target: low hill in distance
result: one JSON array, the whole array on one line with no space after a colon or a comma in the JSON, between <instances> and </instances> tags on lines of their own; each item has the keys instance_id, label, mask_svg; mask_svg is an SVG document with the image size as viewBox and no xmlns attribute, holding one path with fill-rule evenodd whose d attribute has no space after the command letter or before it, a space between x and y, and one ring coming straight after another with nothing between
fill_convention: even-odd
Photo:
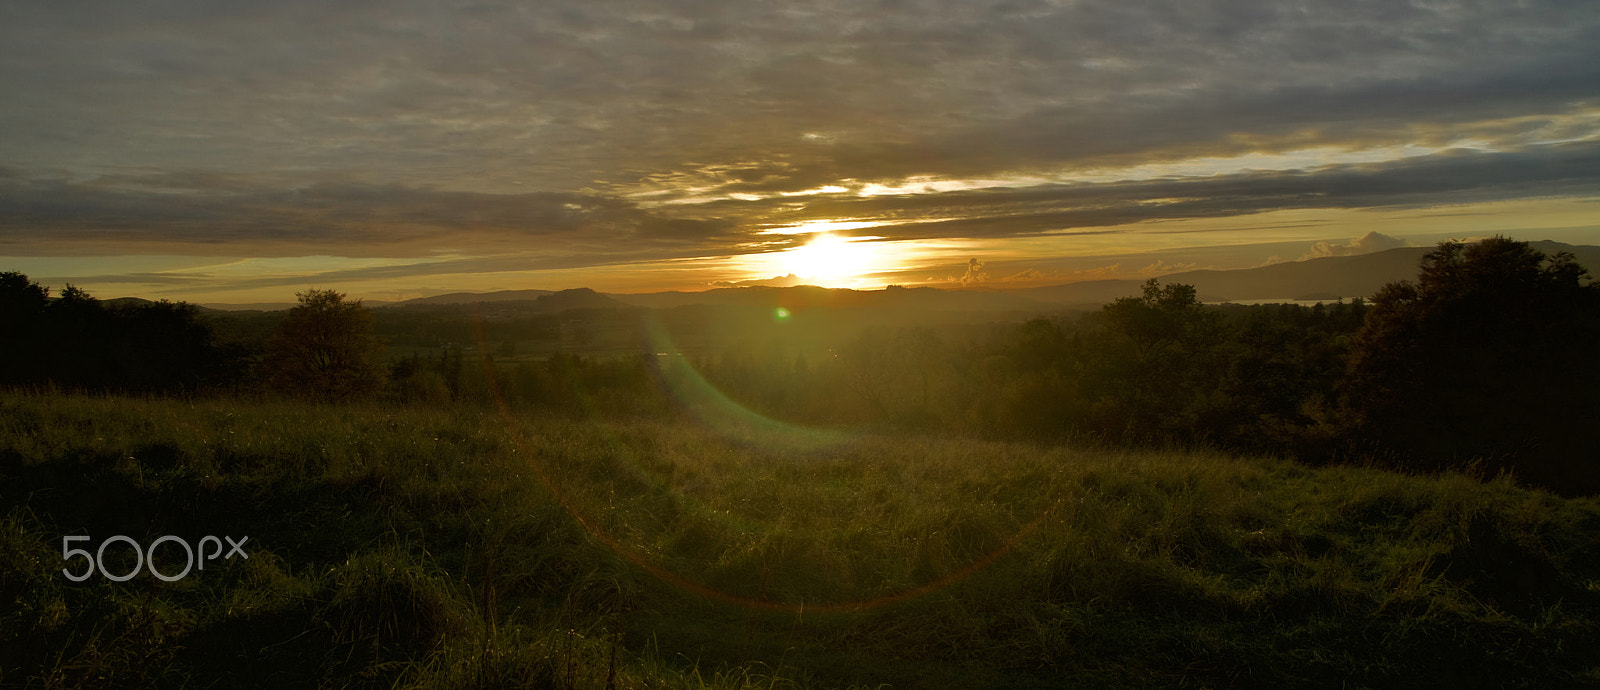
<instances>
[{"instance_id":1,"label":"low hill in distance","mask_svg":"<svg viewBox=\"0 0 1600 690\"><path fill-rule=\"evenodd\" d=\"M931 311L1035 312L1063 308L1093 309L1117 299L1140 294L1143 279L1086 281L1046 287L986 291L891 287L884 290L862 291L811 286L722 288L698 292L670 292L609 295L620 301L643 307L669 308L693 305L870 308ZM1387 283L1416 278L1418 261L1434 247L1404 247L1361 255L1319 258L1281 263L1249 269L1188 271L1160 276L1161 283L1193 284L1204 301L1326 300L1369 298ZM1571 252L1593 274L1600 275L1600 247L1545 241L1530 243L1548 256L1561 251Z\"/></svg>"},{"instance_id":2,"label":"low hill in distance","mask_svg":"<svg viewBox=\"0 0 1600 690\"><path fill-rule=\"evenodd\" d=\"M1203 301L1297 300L1306 299L1333 301L1339 299L1369 298L1387 283L1416 278L1419 260L1435 247L1402 247L1384 251L1352 256L1328 257L1281 263L1249 269L1188 271L1160 276L1163 284L1180 283L1194 286ZM1100 280L1010 291L1015 294L1051 304L1103 304L1122 297L1139 295L1142 280ZM1594 275L1600 276L1600 246L1577 246L1551 241L1530 242L1532 247L1548 255L1563 251L1571 252Z\"/></svg>"},{"instance_id":3,"label":"low hill in distance","mask_svg":"<svg viewBox=\"0 0 1600 690\"><path fill-rule=\"evenodd\" d=\"M205 303L197 305L206 310L224 312L264 312L285 311L297 305L293 302L266 302L264 303ZM390 306L393 302L379 300L361 299L363 305L371 308Z\"/></svg>"},{"instance_id":4,"label":"low hill in distance","mask_svg":"<svg viewBox=\"0 0 1600 690\"><path fill-rule=\"evenodd\" d=\"M486 313L557 313L565 311L643 308L658 309L699 306L871 309L924 312L1036 313L1061 308L1092 309L1120 298L1139 295L1144 280L1133 279L1087 281L1035 288L975 290L893 286L882 290L859 290L811 286L719 288L696 292L600 293L585 287L566 290L508 290L485 293L460 292L396 302L363 300L370 307L433 307L494 304L500 307ZM1369 298L1387 283L1415 278L1419 259L1434 247L1404 247L1361 255L1317 258L1246 269L1187 271L1160 276L1161 283L1194 285L1203 301L1322 300ZM1568 251L1593 274L1600 277L1600 246L1572 245L1551 241L1531 242L1532 247L1548 255ZM292 303L263 303L255 304L207 304L202 306L229 311L251 310L270 311L291 308Z\"/></svg>"},{"instance_id":5,"label":"low hill in distance","mask_svg":"<svg viewBox=\"0 0 1600 690\"><path fill-rule=\"evenodd\" d=\"M407 306L441 304L464 304L488 302L529 301L555 293L549 290L524 289L526 290L506 290L484 293L457 292L407 300L393 303L393 306Z\"/></svg>"},{"instance_id":6,"label":"low hill in distance","mask_svg":"<svg viewBox=\"0 0 1600 690\"><path fill-rule=\"evenodd\" d=\"M910 288L894 286L881 290L857 290L841 288L826 288L806 285L790 287L752 287L720 288L699 292L670 292L635 294L611 294L613 298L633 305L660 309L694 305L805 308L886 308L929 311L1036 311L1047 306L1034 299L1010 293L950 290L927 287Z\"/></svg>"},{"instance_id":7,"label":"low hill in distance","mask_svg":"<svg viewBox=\"0 0 1600 690\"><path fill-rule=\"evenodd\" d=\"M559 291L528 290L522 291L505 291L483 295L492 299L477 300L472 293L457 293L430 298L425 298L388 305L386 309L417 310L441 310L458 311L469 307L485 318L508 317L539 314L553 314L571 311L596 310L632 310L634 306L587 288L576 288ZM524 296L536 293L533 297Z\"/></svg>"}]
</instances>

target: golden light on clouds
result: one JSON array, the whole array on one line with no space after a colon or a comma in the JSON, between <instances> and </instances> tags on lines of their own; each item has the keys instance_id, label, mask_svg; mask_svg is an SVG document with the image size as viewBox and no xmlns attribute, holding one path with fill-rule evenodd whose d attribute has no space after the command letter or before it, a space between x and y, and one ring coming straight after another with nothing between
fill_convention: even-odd
<instances>
[{"instance_id":1,"label":"golden light on clouds","mask_svg":"<svg viewBox=\"0 0 1600 690\"><path fill-rule=\"evenodd\" d=\"M847 219L836 219L832 220L811 220L792 225L775 227L760 231L758 234L767 235L789 235L826 233L869 228L885 224L885 221L859 221Z\"/></svg>"}]
</instances>

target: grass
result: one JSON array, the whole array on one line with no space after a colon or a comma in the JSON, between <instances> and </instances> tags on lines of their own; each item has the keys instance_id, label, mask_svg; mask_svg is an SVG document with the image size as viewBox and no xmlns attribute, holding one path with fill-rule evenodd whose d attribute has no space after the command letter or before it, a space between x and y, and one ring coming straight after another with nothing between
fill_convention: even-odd
<instances>
[{"instance_id":1,"label":"grass","mask_svg":"<svg viewBox=\"0 0 1600 690\"><path fill-rule=\"evenodd\" d=\"M1600 686L1600 504L1455 474L1421 477L1350 467L1319 468L1201 453L1148 453L1031 446L901 434L829 433L800 443L777 432L727 436L687 420L566 420L506 417L496 410L10 395L0 396L0 687L844 687L1389 686L1538 687ZM249 536L248 558L217 561L175 583L140 575L126 582L67 582L60 550L63 535L119 535L147 546L161 536Z\"/></svg>"}]
</instances>

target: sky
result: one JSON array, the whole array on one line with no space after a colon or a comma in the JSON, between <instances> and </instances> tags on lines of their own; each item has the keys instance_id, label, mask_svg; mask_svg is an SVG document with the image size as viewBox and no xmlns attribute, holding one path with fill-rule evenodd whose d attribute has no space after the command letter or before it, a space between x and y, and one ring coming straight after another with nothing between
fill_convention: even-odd
<instances>
[{"instance_id":1,"label":"sky","mask_svg":"<svg viewBox=\"0 0 1600 690\"><path fill-rule=\"evenodd\" d=\"M584 1L494 2L207 0L0 2L0 270L18 270L56 290L71 282L99 297L134 296L213 303L285 302L313 286L383 301L449 292L586 287L619 293L797 282L870 289L890 284L998 288L1156 275L1196 268L1236 268L1490 235L1600 245L1600 11L1592 0L1115 0L888 0L881 2Z\"/></svg>"}]
</instances>

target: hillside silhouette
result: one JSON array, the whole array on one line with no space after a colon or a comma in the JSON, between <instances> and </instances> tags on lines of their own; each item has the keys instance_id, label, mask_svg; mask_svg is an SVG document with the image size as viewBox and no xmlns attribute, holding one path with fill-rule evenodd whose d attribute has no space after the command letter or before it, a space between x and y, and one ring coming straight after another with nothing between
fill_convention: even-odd
<instances>
[{"instance_id":1,"label":"hillside silhouette","mask_svg":"<svg viewBox=\"0 0 1600 690\"><path fill-rule=\"evenodd\" d=\"M1160 276L1166 282L1194 285L1201 301L1316 300L1333 301L1337 299L1369 298L1389 283L1414 278L1419 260L1434 248L1428 247L1402 247L1360 255L1324 257L1280 263L1250 269L1185 271ZM1096 304L1138 294L1142 280L1097 280L1054 286L1016 290L1011 292L1038 301L1053 304ZM1553 241L1528 242L1533 249L1548 255L1564 252L1572 253L1579 264L1593 273L1600 273L1600 247L1584 245L1575 246Z\"/></svg>"}]
</instances>

